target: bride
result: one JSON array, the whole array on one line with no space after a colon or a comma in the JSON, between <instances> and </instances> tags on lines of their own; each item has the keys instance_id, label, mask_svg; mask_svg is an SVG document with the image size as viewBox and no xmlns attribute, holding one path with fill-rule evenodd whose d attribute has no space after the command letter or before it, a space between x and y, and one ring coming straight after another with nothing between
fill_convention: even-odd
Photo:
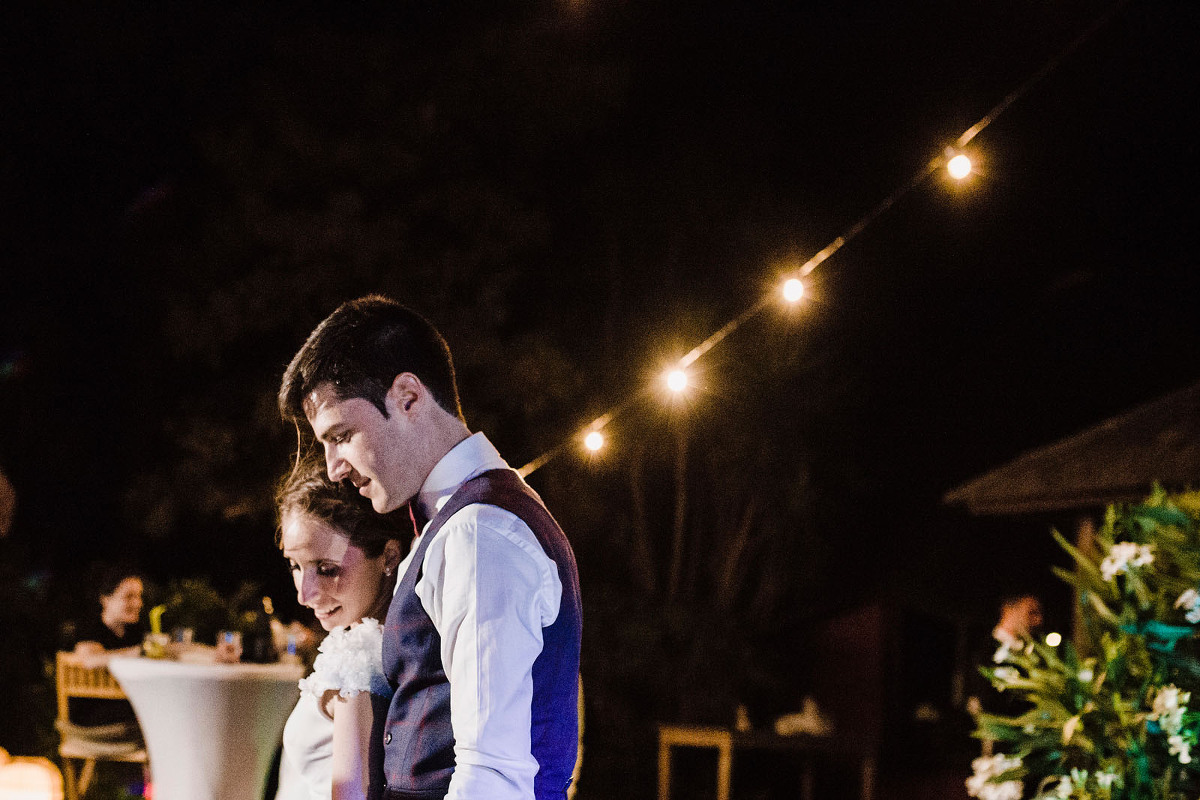
<instances>
[{"instance_id":1,"label":"bride","mask_svg":"<svg viewBox=\"0 0 1200 800\"><path fill-rule=\"evenodd\" d=\"M382 673L380 620L385 617L401 555L400 537L412 536L408 516L397 518L376 514L352 487L330 483L320 461L297 465L276 496L280 522L278 542L291 571L300 604L313 609L320 625L329 633L320 646L312 674L300 681L301 695L284 729L278 800L322 800L366 797L369 783L367 766L372 720L371 694L390 696L390 689Z\"/></svg>"}]
</instances>

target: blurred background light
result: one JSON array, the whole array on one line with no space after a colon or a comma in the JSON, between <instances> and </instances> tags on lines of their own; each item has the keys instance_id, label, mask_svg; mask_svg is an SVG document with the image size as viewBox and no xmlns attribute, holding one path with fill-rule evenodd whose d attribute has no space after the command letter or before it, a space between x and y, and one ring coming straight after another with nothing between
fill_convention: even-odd
<instances>
[{"instance_id":1,"label":"blurred background light","mask_svg":"<svg viewBox=\"0 0 1200 800\"><path fill-rule=\"evenodd\" d=\"M948 160L947 169L952 178L959 179L963 179L972 172L972 162L967 156L960 154Z\"/></svg>"},{"instance_id":2,"label":"blurred background light","mask_svg":"<svg viewBox=\"0 0 1200 800\"><path fill-rule=\"evenodd\" d=\"M799 279L793 278L786 281L783 285L783 297L788 303L793 303L802 298L804 291L803 283Z\"/></svg>"}]
</instances>

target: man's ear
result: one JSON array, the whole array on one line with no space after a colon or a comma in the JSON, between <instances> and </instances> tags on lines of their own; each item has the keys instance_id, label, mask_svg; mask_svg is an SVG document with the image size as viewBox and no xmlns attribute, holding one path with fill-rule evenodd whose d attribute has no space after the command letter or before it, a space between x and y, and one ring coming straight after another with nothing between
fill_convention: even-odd
<instances>
[{"instance_id":1,"label":"man's ear","mask_svg":"<svg viewBox=\"0 0 1200 800\"><path fill-rule=\"evenodd\" d=\"M397 375L388 391L388 398L401 413L409 413L426 394L426 390L421 380L411 373L405 372Z\"/></svg>"}]
</instances>

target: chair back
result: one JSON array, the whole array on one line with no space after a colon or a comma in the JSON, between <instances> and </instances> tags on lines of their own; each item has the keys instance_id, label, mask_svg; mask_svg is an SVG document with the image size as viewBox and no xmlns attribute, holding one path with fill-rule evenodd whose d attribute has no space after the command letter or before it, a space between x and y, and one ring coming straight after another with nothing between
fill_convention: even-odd
<instances>
[{"instance_id":1,"label":"chair back","mask_svg":"<svg viewBox=\"0 0 1200 800\"><path fill-rule=\"evenodd\" d=\"M126 695L105 665L86 666L81 656L72 652L58 651L56 658L56 689L59 719L64 721L68 720L68 698L75 697L114 699L127 699Z\"/></svg>"},{"instance_id":2,"label":"chair back","mask_svg":"<svg viewBox=\"0 0 1200 800\"><path fill-rule=\"evenodd\" d=\"M94 777L98 760L148 764L148 757L135 723L117 723L87 727L81 727L71 722L68 715L70 698L98 698L108 700L128 700L127 696L104 664L93 667L94 661L72 652L59 651L56 655L55 679L58 713L56 723L61 739L59 748L66 785L66 800L80 800L85 797ZM148 772L144 769L144 775L148 781Z\"/></svg>"}]
</instances>

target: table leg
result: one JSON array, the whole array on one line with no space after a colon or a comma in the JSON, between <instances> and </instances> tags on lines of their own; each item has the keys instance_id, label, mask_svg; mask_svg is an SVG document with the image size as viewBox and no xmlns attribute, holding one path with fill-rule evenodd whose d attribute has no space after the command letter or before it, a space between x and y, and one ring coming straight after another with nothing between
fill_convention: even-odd
<instances>
[{"instance_id":1,"label":"table leg","mask_svg":"<svg viewBox=\"0 0 1200 800\"><path fill-rule=\"evenodd\" d=\"M732 744L728 740L718 745L718 783L717 800L729 800L731 788L732 760Z\"/></svg>"},{"instance_id":2,"label":"table leg","mask_svg":"<svg viewBox=\"0 0 1200 800\"><path fill-rule=\"evenodd\" d=\"M861 795L861 800L874 800L874 791L876 765L874 757L868 755L863 757L862 768Z\"/></svg>"},{"instance_id":3,"label":"table leg","mask_svg":"<svg viewBox=\"0 0 1200 800\"><path fill-rule=\"evenodd\" d=\"M671 770L671 758L670 745L660 740L659 744L658 761L658 800L670 800Z\"/></svg>"},{"instance_id":4,"label":"table leg","mask_svg":"<svg viewBox=\"0 0 1200 800\"><path fill-rule=\"evenodd\" d=\"M800 800L813 800L814 794L813 758L806 754L802 754L801 759L802 768Z\"/></svg>"},{"instance_id":5,"label":"table leg","mask_svg":"<svg viewBox=\"0 0 1200 800\"><path fill-rule=\"evenodd\" d=\"M92 782L97 764L96 759L86 759L83 763L79 776L78 783L78 790L80 799L86 795L89 787Z\"/></svg>"}]
</instances>

